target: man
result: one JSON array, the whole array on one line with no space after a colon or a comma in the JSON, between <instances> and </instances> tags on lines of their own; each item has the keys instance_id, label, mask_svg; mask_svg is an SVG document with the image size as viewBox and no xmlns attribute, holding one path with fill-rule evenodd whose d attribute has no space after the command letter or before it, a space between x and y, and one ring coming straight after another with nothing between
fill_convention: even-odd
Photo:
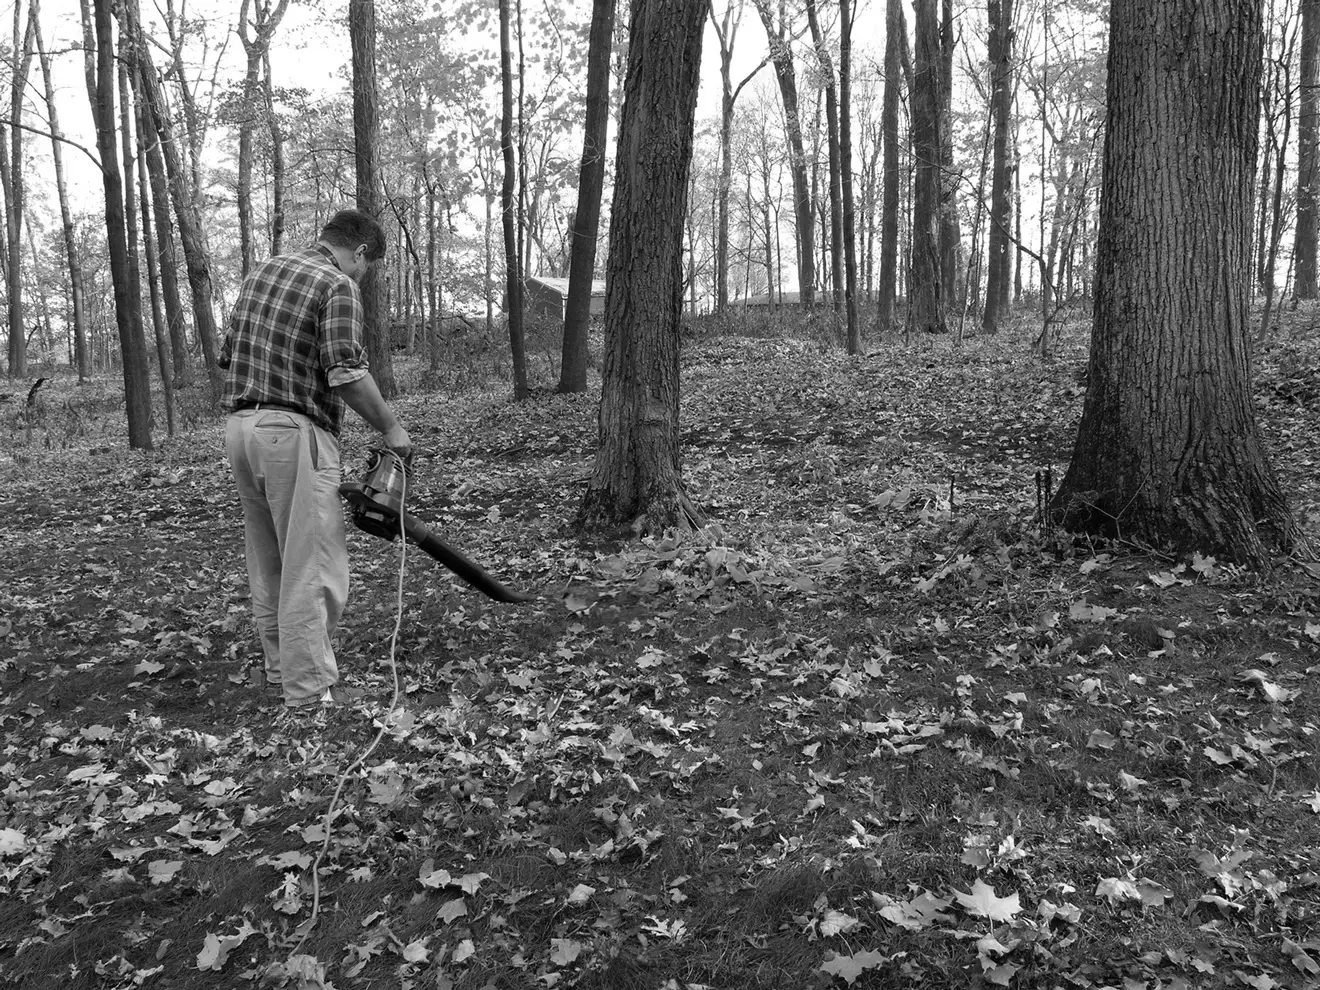
<instances>
[{"instance_id":1,"label":"man","mask_svg":"<svg viewBox=\"0 0 1320 990\"><path fill-rule=\"evenodd\" d=\"M229 411L225 441L244 511L246 560L255 620L263 647L267 690L280 692L287 707L327 705L343 700L332 642L348 594L349 574L344 515L337 489L341 481L339 438L345 404L383 434L385 446L406 459L412 442L371 377L362 338L363 309L358 285L371 266L384 255L386 243L380 224L364 212L343 209L329 220L313 247L265 261L252 270L242 284L218 362L228 372L222 402Z\"/></svg>"}]
</instances>

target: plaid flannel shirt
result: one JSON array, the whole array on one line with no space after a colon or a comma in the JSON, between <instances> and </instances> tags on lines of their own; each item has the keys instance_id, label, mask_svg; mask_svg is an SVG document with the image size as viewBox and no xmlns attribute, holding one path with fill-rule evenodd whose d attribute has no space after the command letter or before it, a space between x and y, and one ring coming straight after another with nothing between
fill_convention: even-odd
<instances>
[{"instance_id":1,"label":"plaid flannel shirt","mask_svg":"<svg viewBox=\"0 0 1320 990\"><path fill-rule=\"evenodd\" d=\"M270 259L253 268L241 286L218 362L228 372L222 402L230 411L266 401L299 410L338 437L346 405L333 389L364 377L370 369L362 339L363 308L357 284L339 270L332 253L324 247L318 246Z\"/></svg>"}]
</instances>

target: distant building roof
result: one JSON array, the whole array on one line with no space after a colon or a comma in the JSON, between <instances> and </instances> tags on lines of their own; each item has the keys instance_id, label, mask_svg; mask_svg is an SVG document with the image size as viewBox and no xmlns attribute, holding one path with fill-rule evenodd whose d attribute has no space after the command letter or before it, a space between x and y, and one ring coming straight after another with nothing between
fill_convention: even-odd
<instances>
[{"instance_id":1,"label":"distant building roof","mask_svg":"<svg viewBox=\"0 0 1320 990\"><path fill-rule=\"evenodd\" d=\"M773 298L767 293L759 293L731 300L731 305L736 307L759 308L766 308L779 305L788 306L797 306L800 301L800 293L796 290L784 290L775 293ZM829 290L817 289L814 294L814 302L819 303L828 302L832 296Z\"/></svg>"},{"instance_id":2,"label":"distant building roof","mask_svg":"<svg viewBox=\"0 0 1320 990\"><path fill-rule=\"evenodd\" d=\"M530 284L534 284L542 286L558 293L562 296L566 297L569 291L569 278L530 276L525 280ZM604 280L593 280L591 284L591 296L604 296L606 284Z\"/></svg>"}]
</instances>

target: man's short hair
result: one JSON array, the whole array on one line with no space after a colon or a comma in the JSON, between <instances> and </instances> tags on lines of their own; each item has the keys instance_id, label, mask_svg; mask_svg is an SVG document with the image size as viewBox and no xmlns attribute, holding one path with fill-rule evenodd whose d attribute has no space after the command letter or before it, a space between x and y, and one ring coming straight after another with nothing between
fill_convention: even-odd
<instances>
[{"instance_id":1,"label":"man's short hair","mask_svg":"<svg viewBox=\"0 0 1320 990\"><path fill-rule=\"evenodd\" d=\"M365 245L367 261L376 261L382 258L386 251L386 239L381 225L370 215L358 209L346 209L336 212L324 226L319 239L325 243L354 250L359 245Z\"/></svg>"}]
</instances>

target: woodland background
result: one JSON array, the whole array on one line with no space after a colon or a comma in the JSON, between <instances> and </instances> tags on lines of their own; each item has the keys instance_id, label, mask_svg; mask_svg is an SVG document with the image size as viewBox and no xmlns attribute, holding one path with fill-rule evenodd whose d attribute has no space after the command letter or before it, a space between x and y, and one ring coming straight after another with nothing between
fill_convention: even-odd
<instances>
[{"instance_id":1,"label":"woodland background","mask_svg":"<svg viewBox=\"0 0 1320 990\"><path fill-rule=\"evenodd\" d=\"M680 169L687 208L663 219L682 247L654 316L673 356L644 381L675 385L659 466L681 470L687 525L580 525L610 427L611 347L650 328L507 309L529 275L573 275L587 166L600 167L601 230L618 227L605 143L577 130L624 109L588 80L603 51L615 79L633 75L630 14L683 7L641 0L590 41L603 11L354 3L330 17L349 66L337 97L277 84L276 40L304 5L244 3L232 22L94 3L51 57L71 64L99 125L73 157L98 157L96 204L40 194L51 121L33 3L14 8L4 176L9 351L0 601L0 980L35 987L813 987L1314 987L1320 975L1316 658L1317 414L1313 201L1316 4L1224 2L1196 21L1178 4L887 3L883 31L849 34L850 3L700 8L720 99ZM366 699L308 723L281 714L255 683L239 528L215 407L214 337L240 274L256 257L310 239L329 207L351 199L385 216L396 248L369 297L374 366L426 454L417 461L413 511L536 601L497 607L397 546L352 533L355 590L339 658ZM1209 529L1172 544L1120 526L1066 531L1052 508L1067 460L1128 476L1121 443L1078 457L1086 407L1115 366L1098 346L1117 340L1147 364L1150 404L1213 410L1193 424L1215 436L1259 438L1296 544L1268 557L1218 554ZM1216 129L1212 170L1251 179L1169 226L1197 250L1145 254L1106 230L1103 122L1114 122L1135 62L1106 73L1106 50L1144 54L1148 15L1225 74L1224 87L1184 87L1159 166L1184 177L1185 122L1207 94L1252 127ZM1187 322L1141 311L1133 322L1179 333L1114 335L1104 289L1107 232L1151 298L1188 300ZM1180 465L1223 467L1194 429L1181 431ZM216 83L220 39L243 49L239 84ZM1183 344L1219 366L1204 408ZM355 466L373 438L353 422L343 446ZM1195 512L1211 504L1209 485L1171 488ZM585 268L622 291L604 250ZM1143 424L1151 438L1179 432L1174 415ZM1217 58L1224 38L1262 58ZM1204 241L1243 246L1220 266ZM762 69L758 26L781 59ZM1250 505L1250 485L1215 494Z\"/></svg>"}]
</instances>

